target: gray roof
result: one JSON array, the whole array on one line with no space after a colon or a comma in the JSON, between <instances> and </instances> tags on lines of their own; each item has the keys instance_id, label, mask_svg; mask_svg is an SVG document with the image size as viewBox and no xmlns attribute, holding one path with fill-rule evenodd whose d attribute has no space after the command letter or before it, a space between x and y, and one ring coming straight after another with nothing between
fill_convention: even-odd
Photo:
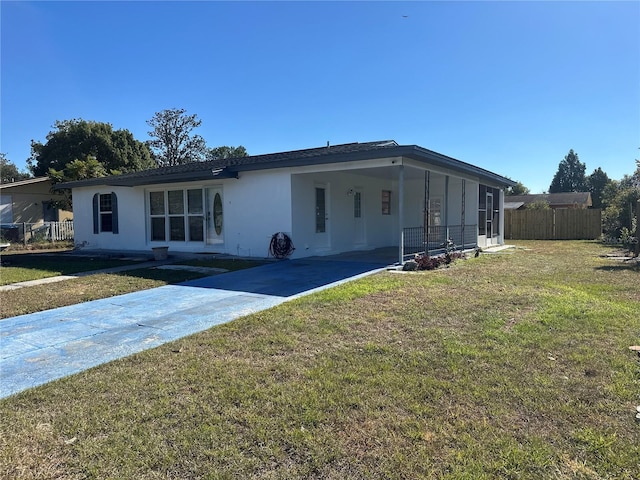
<instances>
[{"instance_id":1,"label":"gray roof","mask_svg":"<svg viewBox=\"0 0 640 480\"><path fill-rule=\"evenodd\" d=\"M515 202L507 201L508 198L511 198L507 196L508 197L505 197L504 205L504 209L507 210L516 210L524 205L524 202Z\"/></svg>"},{"instance_id":2,"label":"gray roof","mask_svg":"<svg viewBox=\"0 0 640 480\"><path fill-rule=\"evenodd\" d=\"M15 187L19 187L32 184L46 182L50 182L51 180L50 178L45 176L46 177L41 177L29 178L24 180L4 183L0 183L0 189L3 189Z\"/></svg>"},{"instance_id":3,"label":"gray roof","mask_svg":"<svg viewBox=\"0 0 640 480\"><path fill-rule=\"evenodd\" d=\"M266 169L335 163L403 156L432 165L479 177L480 179L502 186L514 186L516 182L484 169L415 145L399 145L393 140L360 143L352 143L276 153L223 159L203 162L196 162L168 167L163 167L119 175L62 183L55 188L71 188L98 185L123 186L132 186L193 181L217 178L237 178L239 172Z\"/></svg>"},{"instance_id":4,"label":"gray roof","mask_svg":"<svg viewBox=\"0 0 640 480\"><path fill-rule=\"evenodd\" d=\"M550 206L561 205L581 205L590 206L592 205L591 194L590 192L560 192L562 193L540 194L515 195L505 196L505 205L507 201L511 203L520 202L526 205L538 201L544 201L548 202Z\"/></svg>"}]
</instances>

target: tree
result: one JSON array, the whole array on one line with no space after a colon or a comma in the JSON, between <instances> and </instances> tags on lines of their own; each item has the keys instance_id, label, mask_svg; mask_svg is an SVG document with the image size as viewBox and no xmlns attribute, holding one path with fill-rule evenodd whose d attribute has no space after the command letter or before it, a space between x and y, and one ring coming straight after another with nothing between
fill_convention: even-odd
<instances>
[{"instance_id":1,"label":"tree","mask_svg":"<svg viewBox=\"0 0 640 480\"><path fill-rule=\"evenodd\" d=\"M54 183L80 180L103 177L108 174L103 164L98 161L94 156L87 156L84 160L76 159L66 164L65 168L60 171L50 168L48 174ZM63 198L55 202L56 207L67 210L71 210L72 206L71 190L65 189L61 191Z\"/></svg>"},{"instance_id":2,"label":"tree","mask_svg":"<svg viewBox=\"0 0 640 480\"><path fill-rule=\"evenodd\" d=\"M178 109L174 108L156 112L152 118L146 122L153 129L147 133L153 138L147 142L153 153L158 166L171 166L205 160L207 152L205 140L200 136L191 132L202 123L195 114L187 115L185 109Z\"/></svg>"},{"instance_id":3,"label":"tree","mask_svg":"<svg viewBox=\"0 0 640 480\"><path fill-rule=\"evenodd\" d=\"M549 193L572 192L582 192L587 191L587 182L585 174L586 169L586 165L580 162L577 154L571 149L561 162L549 188Z\"/></svg>"},{"instance_id":4,"label":"tree","mask_svg":"<svg viewBox=\"0 0 640 480\"><path fill-rule=\"evenodd\" d=\"M210 161L214 160L218 160L230 158L236 158L249 156L244 146L233 147L231 146L218 146L220 147L215 147L208 150L206 159Z\"/></svg>"},{"instance_id":5,"label":"tree","mask_svg":"<svg viewBox=\"0 0 640 480\"><path fill-rule=\"evenodd\" d=\"M605 186L602 196L603 211L602 215L604 235L612 239L622 239L626 236L637 234L637 227L634 220L638 203L640 199L640 161L636 160L636 171L631 175L626 175L619 181L612 180Z\"/></svg>"},{"instance_id":6,"label":"tree","mask_svg":"<svg viewBox=\"0 0 640 480\"><path fill-rule=\"evenodd\" d=\"M599 167L591 174L587 178L588 191L591 193L592 201L592 206L595 208L602 208L602 198L605 188L611 181L606 173Z\"/></svg>"},{"instance_id":7,"label":"tree","mask_svg":"<svg viewBox=\"0 0 640 480\"><path fill-rule=\"evenodd\" d=\"M93 156L88 156L83 160L76 159L68 163L63 170L58 171L52 168L49 171L49 176L57 182L82 180L92 178L97 178L106 176L107 172L103 165Z\"/></svg>"},{"instance_id":8,"label":"tree","mask_svg":"<svg viewBox=\"0 0 640 480\"><path fill-rule=\"evenodd\" d=\"M547 200L541 199L543 200L537 200L528 204L525 208L529 210L549 210L551 209L550 204Z\"/></svg>"},{"instance_id":9,"label":"tree","mask_svg":"<svg viewBox=\"0 0 640 480\"><path fill-rule=\"evenodd\" d=\"M526 195L530 193L530 191L522 182L518 181L516 185L512 187L509 187L505 192L506 196L517 195Z\"/></svg>"},{"instance_id":10,"label":"tree","mask_svg":"<svg viewBox=\"0 0 640 480\"><path fill-rule=\"evenodd\" d=\"M64 170L68 164L76 160L83 161L89 157L95 158L104 168L107 173L124 173L142 170L155 167L149 148L142 142L135 140L132 134L127 130L114 130L110 124L101 122L87 121L80 119L56 121L51 132L47 135L45 143L31 141L31 156L27 162L30 170L36 176L48 175L50 169L60 172Z\"/></svg>"},{"instance_id":11,"label":"tree","mask_svg":"<svg viewBox=\"0 0 640 480\"><path fill-rule=\"evenodd\" d=\"M30 178L29 173L19 171L16 165L12 162L7 159L5 153L0 153L0 183L9 183L26 179Z\"/></svg>"}]
</instances>

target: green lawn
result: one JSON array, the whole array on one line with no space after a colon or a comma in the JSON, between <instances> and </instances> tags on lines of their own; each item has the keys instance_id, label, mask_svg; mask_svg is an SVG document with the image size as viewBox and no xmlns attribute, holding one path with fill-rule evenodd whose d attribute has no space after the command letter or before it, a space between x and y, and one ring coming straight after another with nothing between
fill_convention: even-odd
<instances>
[{"instance_id":1,"label":"green lawn","mask_svg":"<svg viewBox=\"0 0 640 480\"><path fill-rule=\"evenodd\" d=\"M158 287L168 284L175 284L212 274L185 270L170 270L151 268L142 268L111 274L99 274L58 282L5 291L0 291L0 319L114 296L141 290ZM24 264L29 264L32 268L24 269L23 279L45 278L47 273L57 275L53 272L65 269L66 273L74 271L90 271L95 269L136 263L102 259L41 256L37 255L28 259L23 255L14 255L9 258L14 266L5 266L3 256L3 264L0 274L5 284L14 283L5 279L5 271L7 277L18 278L23 269L16 265L18 258ZM207 258L176 262L176 264L218 268L232 271L261 265L265 262L252 260Z\"/></svg>"},{"instance_id":2,"label":"green lawn","mask_svg":"<svg viewBox=\"0 0 640 480\"><path fill-rule=\"evenodd\" d=\"M4 285L62 275L67 275L82 272L134 264L138 262L107 258L98 256L94 257L84 257L46 252L47 253L0 253L0 285Z\"/></svg>"},{"instance_id":3,"label":"green lawn","mask_svg":"<svg viewBox=\"0 0 640 480\"><path fill-rule=\"evenodd\" d=\"M599 256L610 250L594 242L519 242L513 254L483 255L437 271L404 274L382 273L320 292L143 353L119 360L0 401L0 478L227 478L408 479L421 478L640 479L640 424L634 420L635 407L640 404L640 362L627 346L640 343L640 270Z\"/></svg>"}]
</instances>

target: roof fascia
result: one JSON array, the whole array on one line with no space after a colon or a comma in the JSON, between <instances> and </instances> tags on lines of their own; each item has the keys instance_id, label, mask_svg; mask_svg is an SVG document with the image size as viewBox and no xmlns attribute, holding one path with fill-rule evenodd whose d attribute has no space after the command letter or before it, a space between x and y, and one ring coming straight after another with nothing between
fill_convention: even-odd
<instances>
[{"instance_id":1,"label":"roof fascia","mask_svg":"<svg viewBox=\"0 0 640 480\"><path fill-rule=\"evenodd\" d=\"M369 162L363 163L367 160L357 160L341 162L335 162L311 165L305 165L298 167L291 167L291 174L302 174L319 172L342 171L360 170L364 169L381 168L400 165L403 160L399 157L390 157L386 156L381 158L368 158Z\"/></svg>"},{"instance_id":2,"label":"roof fascia","mask_svg":"<svg viewBox=\"0 0 640 480\"><path fill-rule=\"evenodd\" d=\"M408 146L398 146L353 152L320 155L313 157L290 158L279 161L256 164L239 165L229 166L229 170L237 172L278 168L301 167L328 164L339 164L347 162L377 159L396 159L400 156L445 169L452 172L465 173L471 176L506 187L515 186L516 182L484 169L423 148L416 145Z\"/></svg>"},{"instance_id":3,"label":"roof fascia","mask_svg":"<svg viewBox=\"0 0 640 480\"><path fill-rule=\"evenodd\" d=\"M0 184L0 189L16 187L25 186L48 181L52 180L48 177L36 177L38 178L27 179L15 182L11 182L5 183Z\"/></svg>"},{"instance_id":4,"label":"roof fascia","mask_svg":"<svg viewBox=\"0 0 640 480\"><path fill-rule=\"evenodd\" d=\"M214 169L212 170L204 170L197 172L186 172L171 174L124 178L119 176L107 177L102 177L94 179L81 181L67 182L56 185L53 189L64 189L94 186L112 186L127 187L146 186L156 184L161 184L182 183L192 181L196 181L233 178L238 178L237 172L230 172L225 169Z\"/></svg>"},{"instance_id":5,"label":"roof fascia","mask_svg":"<svg viewBox=\"0 0 640 480\"><path fill-rule=\"evenodd\" d=\"M471 164L425 149L416 145L398 147L403 150L402 155L404 156L424 163L431 164L457 172L462 172L480 179L495 182L499 185L504 187L515 186L517 183L507 178Z\"/></svg>"}]
</instances>

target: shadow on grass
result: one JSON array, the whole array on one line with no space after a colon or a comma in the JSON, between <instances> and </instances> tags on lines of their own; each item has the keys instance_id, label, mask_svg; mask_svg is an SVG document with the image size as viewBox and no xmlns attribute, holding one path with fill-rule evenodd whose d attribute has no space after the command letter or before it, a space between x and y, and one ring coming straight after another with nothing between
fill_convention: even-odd
<instances>
[{"instance_id":1,"label":"shadow on grass","mask_svg":"<svg viewBox=\"0 0 640 480\"><path fill-rule=\"evenodd\" d=\"M144 268L140 269L132 270L111 274L116 276L142 279L165 282L168 284L175 284L212 275L211 273L206 273L184 270L171 270L152 268Z\"/></svg>"},{"instance_id":2,"label":"shadow on grass","mask_svg":"<svg viewBox=\"0 0 640 480\"><path fill-rule=\"evenodd\" d=\"M614 272L619 271L617 272L624 271L631 271L640 273L640 262L636 261L626 261L628 262L623 262L611 265L607 265L596 267L594 268L597 270Z\"/></svg>"},{"instance_id":3,"label":"shadow on grass","mask_svg":"<svg viewBox=\"0 0 640 480\"><path fill-rule=\"evenodd\" d=\"M2 284L14 283L60 275L67 275L115 267L134 265L141 262L96 256L86 257L75 257L64 253L60 254L47 252L39 252L38 253L0 254L0 264L3 269L3 279Z\"/></svg>"}]
</instances>

